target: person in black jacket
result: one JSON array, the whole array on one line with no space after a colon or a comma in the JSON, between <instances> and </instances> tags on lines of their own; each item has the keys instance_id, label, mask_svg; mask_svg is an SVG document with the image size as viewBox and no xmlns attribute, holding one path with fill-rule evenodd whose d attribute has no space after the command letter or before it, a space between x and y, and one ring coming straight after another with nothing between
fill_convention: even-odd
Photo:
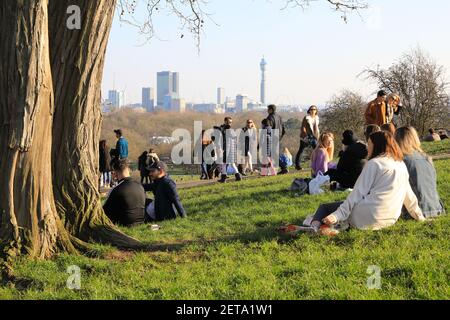
<instances>
[{"instance_id":1,"label":"person in black jacket","mask_svg":"<svg viewBox=\"0 0 450 320\"><path fill-rule=\"evenodd\" d=\"M236 135L232 134L229 136L227 136L227 131L231 129L232 123L233 121L231 117L226 117L223 124L219 127L214 127L214 129L220 131L222 139L221 144L222 149L221 150L223 158L222 157L223 163L220 165L221 179L217 181L224 184L228 178L228 168L231 167L234 172L236 181L242 181L242 176L238 169L236 165L238 148L238 143Z\"/></svg>"},{"instance_id":2,"label":"person in black jacket","mask_svg":"<svg viewBox=\"0 0 450 320\"><path fill-rule=\"evenodd\" d=\"M367 146L362 142L357 140L354 136L354 131L348 130L343 133L343 140L344 150L340 154L340 159L336 169L331 169L324 174L330 176L330 181L334 182L338 182L343 189L354 188L356 182L360 175L367 160L368 152Z\"/></svg>"},{"instance_id":3,"label":"person in black jacket","mask_svg":"<svg viewBox=\"0 0 450 320\"><path fill-rule=\"evenodd\" d=\"M103 186L111 185L111 170L110 161L111 163L110 149L107 144L106 140L102 140L100 141L99 152L99 170L101 174L100 179L100 188L105 187Z\"/></svg>"},{"instance_id":4,"label":"person in black jacket","mask_svg":"<svg viewBox=\"0 0 450 320\"><path fill-rule=\"evenodd\" d=\"M111 190L103 207L106 214L114 224L131 227L144 223L145 202L146 198L145 191L141 184L130 177L130 171L128 161L125 159L115 159L112 164L113 176L118 182L117 186Z\"/></svg>"},{"instance_id":5,"label":"person in black jacket","mask_svg":"<svg viewBox=\"0 0 450 320\"><path fill-rule=\"evenodd\" d=\"M279 136L280 140L284 137L285 133L286 133L284 124L282 118L276 113L276 109L277 109L275 105L269 105L268 108L268 115L267 119L270 123L270 127L274 130L279 130Z\"/></svg>"},{"instance_id":6,"label":"person in black jacket","mask_svg":"<svg viewBox=\"0 0 450 320\"><path fill-rule=\"evenodd\" d=\"M141 183L142 184L148 184L149 182L149 173L147 167L148 151L144 151L138 159L138 169L140 173Z\"/></svg>"},{"instance_id":7,"label":"person in black jacket","mask_svg":"<svg viewBox=\"0 0 450 320\"><path fill-rule=\"evenodd\" d=\"M154 200L149 203L146 210L147 216L153 221L160 221L176 219L177 214L182 218L186 218L186 212L181 202L176 188L176 184L167 174L167 167L165 163L157 160L149 169L153 183L145 185L144 188L147 191L152 191L154 195Z\"/></svg>"}]
</instances>

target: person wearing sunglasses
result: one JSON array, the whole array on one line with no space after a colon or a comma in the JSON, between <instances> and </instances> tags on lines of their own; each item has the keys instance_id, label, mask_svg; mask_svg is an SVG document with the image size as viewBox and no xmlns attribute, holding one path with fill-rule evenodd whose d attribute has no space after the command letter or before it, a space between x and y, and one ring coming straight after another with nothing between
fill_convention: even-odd
<instances>
[{"instance_id":1,"label":"person wearing sunglasses","mask_svg":"<svg viewBox=\"0 0 450 320\"><path fill-rule=\"evenodd\" d=\"M317 142L320 136L318 108L314 105L309 108L307 114L302 121L300 139L300 146L296 156L295 162L295 166L297 170L302 170L301 161L302 155L306 148L311 147L309 148L315 149L317 146Z\"/></svg>"}]
</instances>

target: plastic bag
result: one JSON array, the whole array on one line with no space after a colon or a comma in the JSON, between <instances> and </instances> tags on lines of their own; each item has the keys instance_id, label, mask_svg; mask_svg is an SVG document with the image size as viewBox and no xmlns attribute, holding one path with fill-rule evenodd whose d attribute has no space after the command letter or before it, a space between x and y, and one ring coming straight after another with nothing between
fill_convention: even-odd
<instances>
[{"instance_id":1,"label":"plastic bag","mask_svg":"<svg viewBox=\"0 0 450 320\"><path fill-rule=\"evenodd\" d=\"M330 182L330 177L328 176L324 176L322 172L319 172L317 176L309 182L309 194L314 195L325 193L323 192L325 191L320 188L325 184Z\"/></svg>"}]
</instances>

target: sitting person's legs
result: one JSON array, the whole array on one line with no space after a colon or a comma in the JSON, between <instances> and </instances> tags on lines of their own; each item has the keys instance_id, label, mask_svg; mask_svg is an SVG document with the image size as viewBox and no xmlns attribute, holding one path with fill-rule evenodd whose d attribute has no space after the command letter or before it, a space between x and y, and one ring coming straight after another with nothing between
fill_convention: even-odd
<instances>
[{"instance_id":1,"label":"sitting person's legs","mask_svg":"<svg viewBox=\"0 0 450 320\"><path fill-rule=\"evenodd\" d=\"M343 202L339 202L324 204L320 205L313 218L311 225L313 227L318 228L323 224L322 220L328 216L333 213L341 206Z\"/></svg>"}]
</instances>

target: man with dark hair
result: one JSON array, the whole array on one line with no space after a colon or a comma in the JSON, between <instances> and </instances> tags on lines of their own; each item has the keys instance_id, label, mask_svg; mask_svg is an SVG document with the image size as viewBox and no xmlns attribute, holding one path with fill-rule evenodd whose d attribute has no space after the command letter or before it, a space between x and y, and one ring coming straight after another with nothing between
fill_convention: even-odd
<instances>
[{"instance_id":1,"label":"man with dark hair","mask_svg":"<svg viewBox=\"0 0 450 320\"><path fill-rule=\"evenodd\" d=\"M128 161L125 159L114 159L112 162L113 178L119 183L110 192L103 208L107 216L110 218L113 223L130 227L142 224L144 221L145 201L146 197L144 189L141 184L133 180L130 176L130 170Z\"/></svg>"},{"instance_id":2,"label":"man with dark hair","mask_svg":"<svg viewBox=\"0 0 450 320\"><path fill-rule=\"evenodd\" d=\"M440 135L436 133L434 129L429 129L429 135L425 137L424 141L429 142L434 142L441 141L441 139Z\"/></svg>"},{"instance_id":3,"label":"man with dark hair","mask_svg":"<svg viewBox=\"0 0 450 320\"><path fill-rule=\"evenodd\" d=\"M151 165L149 169L153 183L144 186L145 190L153 192L154 196L154 200L146 207L147 218L150 220L157 221L176 219L177 214L182 218L186 218L186 212L181 202L177 191L176 184L168 175L167 171L167 167L165 163L161 161L157 161Z\"/></svg>"},{"instance_id":4,"label":"man with dark hair","mask_svg":"<svg viewBox=\"0 0 450 320\"><path fill-rule=\"evenodd\" d=\"M124 159L128 158L128 141L123 137L123 133L121 129L116 129L118 130L114 130L114 132L116 135L117 140L115 152L116 152L116 157L118 157L120 159Z\"/></svg>"},{"instance_id":5,"label":"man with dark hair","mask_svg":"<svg viewBox=\"0 0 450 320\"><path fill-rule=\"evenodd\" d=\"M366 125L376 125L381 126L387 123L387 109L386 104L387 94L384 90L380 90L377 95L376 99L369 103L365 112Z\"/></svg>"},{"instance_id":6,"label":"man with dark hair","mask_svg":"<svg viewBox=\"0 0 450 320\"><path fill-rule=\"evenodd\" d=\"M282 119L280 115L278 115L276 111L277 109L278 108L274 105L269 105L268 108L268 115L267 119L270 123L272 130L279 130L279 134L280 140L284 137L285 133L286 133L284 124Z\"/></svg>"}]
</instances>

